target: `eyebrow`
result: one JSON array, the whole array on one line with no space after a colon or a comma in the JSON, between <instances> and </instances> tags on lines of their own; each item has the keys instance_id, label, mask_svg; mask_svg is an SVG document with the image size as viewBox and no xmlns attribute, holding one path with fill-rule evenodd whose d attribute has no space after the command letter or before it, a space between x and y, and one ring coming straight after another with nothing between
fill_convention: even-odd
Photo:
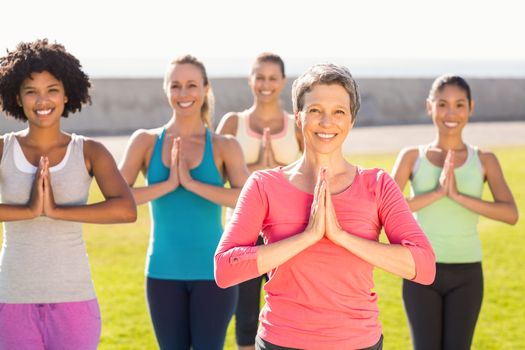
<instances>
[{"instance_id":1,"label":"eyebrow","mask_svg":"<svg viewBox=\"0 0 525 350\"><path fill-rule=\"evenodd\" d=\"M171 81L171 84L181 84L181 82L179 81L173 80L175 81ZM193 80L189 80L185 83L196 83L198 82Z\"/></svg>"},{"instance_id":2,"label":"eyebrow","mask_svg":"<svg viewBox=\"0 0 525 350\"><path fill-rule=\"evenodd\" d=\"M469 99L465 98L461 98L461 99L454 100L454 102L465 102ZM449 100L444 99L440 98L439 100L438 98L438 102L449 102Z\"/></svg>"},{"instance_id":3,"label":"eyebrow","mask_svg":"<svg viewBox=\"0 0 525 350\"><path fill-rule=\"evenodd\" d=\"M36 87L29 85L27 86L23 87L22 86L22 90L36 89L34 88ZM46 87L48 88L61 86L60 85L59 83L54 83L49 85Z\"/></svg>"}]
</instances>

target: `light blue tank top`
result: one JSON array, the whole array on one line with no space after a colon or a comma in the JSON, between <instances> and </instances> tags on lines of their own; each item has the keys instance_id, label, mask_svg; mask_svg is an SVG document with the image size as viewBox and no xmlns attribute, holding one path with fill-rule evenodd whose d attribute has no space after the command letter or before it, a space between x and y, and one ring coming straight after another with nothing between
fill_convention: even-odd
<instances>
[{"instance_id":1,"label":"light blue tank top","mask_svg":"<svg viewBox=\"0 0 525 350\"><path fill-rule=\"evenodd\" d=\"M213 266L214 262L214 254L222 233L221 214L221 206L199 196L179 186L176 190L154 200L150 203L151 231L146 267L146 276L153 278L175 280L214 280ZM193 178L201 182L217 186L223 186L223 181L214 161L212 145L212 133L206 128L206 139L203 158L201 162L196 168L190 169L190 173ZM162 147L166 130L164 129L156 142L147 173L147 183L152 184L164 181L169 177L169 170L162 162Z\"/></svg>"},{"instance_id":2,"label":"light blue tank top","mask_svg":"<svg viewBox=\"0 0 525 350\"><path fill-rule=\"evenodd\" d=\"M479 215L444 196L437 201L421 209L415 213L415 217L431 243L435 253L437 263L469 263L481 261L482 257L481 244L477 228ZM458 192L476 198L481 198L484 184L484 175L477 148L467 145L468 157L464 164L454 170ZM432 191L437 187L442 168L434 165L429 161L426 155L429 146L419 146L419 158L415 166L411 183L412 195L418 195Z\"/></svg>"}]
</instances>

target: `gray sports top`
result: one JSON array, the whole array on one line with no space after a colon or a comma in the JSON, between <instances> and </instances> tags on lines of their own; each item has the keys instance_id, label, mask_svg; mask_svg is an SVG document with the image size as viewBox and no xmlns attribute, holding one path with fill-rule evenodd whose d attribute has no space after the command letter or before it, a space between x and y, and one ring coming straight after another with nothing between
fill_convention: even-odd
<instances>
[{"instance_id":1,"label":"gray sports top","mask_svg":"<svg viewBox=\"0 0 525 350\"><path fill-rule=\"evenodd\" d=\"M34 219L8 222L3 222L3 244L0 256L0 303L48 303L81 301L95 298L95 292L93 287L85 245L82 238L82 223L50 219L42 215ZM83 152L83 137L73 134L65 155L59 164L50 168L53 193L55 201L58 205L79 205L86 204L91 178L86 169ZM0 166L0 202L8 204L24 204L28 202L35 174L37 168L27 161L17 140L14 133L4 134L4 146Z\"/></svg>"}]
</instances>

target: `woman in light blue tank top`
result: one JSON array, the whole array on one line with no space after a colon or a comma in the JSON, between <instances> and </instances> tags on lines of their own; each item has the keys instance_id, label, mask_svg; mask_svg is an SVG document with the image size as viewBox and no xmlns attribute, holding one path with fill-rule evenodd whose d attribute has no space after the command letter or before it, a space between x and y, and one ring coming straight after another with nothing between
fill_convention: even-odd
<instances>
[{"instance_id":1,"label":"woman in light blue tank top","mask_svg":"<svg viewBox=\"0 0 525 350\"><path fill-rule=\"evenodd\" d=\"M132 191L138 204L149 202L152 227L146 265L146 291L149 310L160 349L184 349L205 350L222 349L228 324L233 313L237 295L237 287L222 290L214 281L213 263L215 250L222 234L221 206L234 207L248 174L239 144L233 137L217 135L210 130L209 111L211 107L211 91L204 65L194 57L186 55L170 63L164 79L164 90L174 113L165 126L150 130L138 130L131 137L126 154L120 166L121 172L129 185L133 186L140 171L144 174L147 182L144 187L134 187ZM224 188L224 180L229 180L230 188Z\"/></svg>"},{"instance_id":2,"label":"woman in light blue tank top","mask_svg":"<svg viewBox=\"0 0 525 350\"><path fill-rule=\"evenodd\" d=\"M0 256L0 349L69 349L96 350L99 341L101 328L100 312L93 285L85 246L82 235L82 222L97 223L133 222L136 218L136 209L132 194L119 172L112 156L102 144L78 135L65 133L61 128L61 118L78 111L90 101L89 88L91 83L82 70L78 60L66 51L62 45L41 40L19 44L16 49L0 59L0 105L4 113L29 125L26 129L0 136L0 220L3 224L3 244ZM93 176L105 198L102 202L86 205L90 186Z\"/></svg>"},{"instance_id":3,"label":"woman in light blue tank top","mask_svg":"<svg viewBox=\"0 0 525 350\"><path fill-rule=\"evenodd\" d=\"M434 248L437 263L435 282L429 286L418 285L403 280L403 298L411 330L413 345L416 350L430 350L434 349L455 350L470 349L476 323L481 307L483 292L483 280L481 264L481 246L476 226L479 215L514 225L518 219L518 211L511 192L506 182L496 156L492 152L480 151L464 142L462 132L472 113L474 105L468 83L460 76L444 75L434 81L427 100L427 112L432 118L436 131L436 138L431 144L404 149L399 155L392 175L402 190L410 179L412 196L408 200L409 205ZM488 183L494 201L488 201L481 198L484 182Z\"/></svg>"}]
</instances>

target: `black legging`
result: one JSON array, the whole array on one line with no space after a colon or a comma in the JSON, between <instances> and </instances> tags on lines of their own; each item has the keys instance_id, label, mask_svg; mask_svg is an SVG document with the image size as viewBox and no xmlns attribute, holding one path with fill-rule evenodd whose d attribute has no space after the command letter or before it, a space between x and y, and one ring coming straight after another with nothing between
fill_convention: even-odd
<instances>
[{"instance_id":1,"label":"black legging","mask_svg":"<svg viewBox=\"0 0 525 350\"><path fill-rule=\"evenodd\" d=\"M146 289L149 310L158 343L161 350L213 350L222 350L228 325L235 307L238 291L236 286L226 289L219 288L214 281L184 281L147 278Z\"/></svg>"},{"instance_id":2,"label":"black legging","mask_svg":"<svg viewBox=\"0 0 525 350\"><path fill-rule=\"evenodd\" d=\"M260 309L260 304L261 286L266 278L267 280L266 274L239 284L239 291L237 305L235 313L236 318L235 325L236 343L240 346L247 346L254 345L257 332ZM263 238L259 235L256 245L260 245L264 244Z\"/></svg>"},{"instance_id":3,"label":"black legging","mask_svg":"<svg viewBox=\"0 0 525 350\"><path fill-rule=\"evenodd\" d=\"M413 346L414 350L469 350L471 345L477 320L481 307L483 295L483 277L481 263L451 264L437 263L436 268L436 277L433 285L425 286L404 279L403 284L403 300L411 331Z\"/></svg>"}]
</instances>

